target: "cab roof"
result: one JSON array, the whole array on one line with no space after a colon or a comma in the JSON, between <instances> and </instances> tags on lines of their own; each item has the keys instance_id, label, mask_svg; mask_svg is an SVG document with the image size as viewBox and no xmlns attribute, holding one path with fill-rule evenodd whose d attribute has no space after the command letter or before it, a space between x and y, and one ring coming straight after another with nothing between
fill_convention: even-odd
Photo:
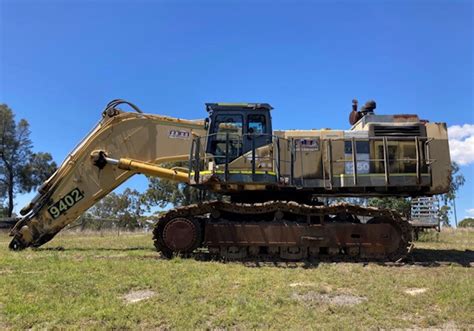
<instances>
[{"instance_id":1,"label":"cab roof","mask_svg":"<svg viewBox=\"0 0 474 331\"><path fill-rule=\"evenodd\" d=\"M274 108L270 105L271 104L266 103L206 103L206 110L209 112L224 110L270 110Z\"/></svg>"}]
</instances>

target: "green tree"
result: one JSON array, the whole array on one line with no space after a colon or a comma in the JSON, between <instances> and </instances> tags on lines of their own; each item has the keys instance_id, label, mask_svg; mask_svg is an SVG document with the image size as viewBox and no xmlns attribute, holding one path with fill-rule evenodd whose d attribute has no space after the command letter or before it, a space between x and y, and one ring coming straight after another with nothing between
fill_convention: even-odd
<instances>
[{"instance_id":1,"label":"green tree","mask_svg":"<svg viewBox=\"0 0 474 331\"><path fill-rule=\"evenodd\" d=\"M84 218L84 222L83 227L86 227L85 223L98 229L99 230L107 226L109 220L116 219L116 211L118 208L119 200L118 196L115 192L111 192L106 196L97 202L96 202L94 206L89 209L87 213L87 217Z\"/></svg>"},{"instance_id":2,"label":"green tree","mask_svg":"<svg viewBox=\"0 0 474 331\"><path fill-rule=\"evenodd\" d=\"M458 226L461 227L474 227L474 218L466 218L464 219L460 222Z\"/></svg>"},{"instance_id":3,"label":"green tree","mask_svg":"<svg viewBox=\"0 0 474 331\"><path fill-rule=\"evenodd\" d=\"M145 210L142 196L138 191L127 188L123 193L119 194L112 192L98 202L88 211L87 216L80 220L83 229L87 226L91 226L99 230L114 224L119 227L128 228L132 229L139 226L139 221L142 217Z\"/></svg>"},{"instance_id":4,"label":"green tree","mask_svg":"<svg viewBox=\"0 0 474 331\"><path fill-rule=\"evenodd\" d=\"M155 177L148 177L148 188L145 193L147 206L149 207L156 206L162 208L169 204L175 205L179 205L182 198L182 193L178 183L168 180Z\"/></svg>"},{"instance_id":5,"label":"green tree","mask_svg":"<svg viewBox=\"0 0 474 331\"><path fill-rule=\"evenodd\" d=\"M201 190L183 183L179 183L169 180L156 177L148 177L148 188L143 197L142 201L146 204L148 208L156 206L162 208L170 204L174 206L182 206L197 203L203 201L221 199L220 195L207 191ZM188 164L184 164L181 162L176 162L163 165L168 168L177 167L184 167Z\"/></svg>"},{"instance_id":6,"label":"green tree","mask_svg":"<svg viewBox=\"0 0 474 331\"><path fill-rule=\"evenodd\" d=\"M409 217L411 210L411 202L409 199L400 197L386 197L382 198L369 198L368 205L370 206L387 209L393 209L397 211L402 215L406 217Z\"/></svg>"},{"instance_id":7,"label":"green tree","mask_svg":"<svg viewBox=\"0 0 474 331\"><path fill-rule=\"evenodd\" d=\"M7 208L3 206L4 205L0 203L0 218L8 217L7 216Z\"/></svg>"},{"instance_id":8,"label":"green tree","mask_svg":"<svg viewBox=\"0 0 474 331\"><path fill-rule=\"evenodd\" d=\"M174 206L183 206L201 202L204 201L220 199L220 195L211 192L200 190L189 185L155 177L149 177L148 188L143 197L143 201L147 206L148 208L156 206L162 208L170 204Z\"/></svg>"},{"instance_id":9,"label":"green tree","mask_svg":"<svg viewBox=\"0 0 474 331\"><path fill-rule=\"evenodd\" d=\"M5 203L5 199L6 195L5 186L0 183L0 218L2 217L6 217L7 215L7 209Z\"/></svg>"},{"instance_id":10,"label":"green tree","mask_svg":"<svg viewBox=\"0 0 474 331\"><path fill-rule=\"evenodd\" d=\"M451 209L450 206L446 205L441 205L438 211L438 216L441 224L444 226L450 227L449 214Z\"/></svg>"},{"instance_id":11,"label":"green tree","mask_svg":"<svg viewBox=\"0 0 474 331\"><path fill-rule=\"evenodd\" d=\"M120 207L117 211L117 216L119 220L119 225L120 227L132 229L140 226L140 221L146 208L144 204L143 197L137 190L126 188L123 193L119 195L119 207Z\"/></svg>"},{"instance_id":12,"label":"green tree","mask_svg":"<svg viewBox=\"0 0 474 331\"><path fill-rule=\"evenodd\" d=\"M15 195L19 193L26 193L31 191L37 187L56 170L56 165L49 153L33 153L32 150L33 145L30 139L30 133L29 124L25 119L21 119L16 123L13 111L5 104L0 104L0 189L1 197L6 197L7 216L11 217L13 212Z\"/></svg>"},{"instance_id":13,"label":"green tree","mask_svg":"<svg viewBox=\"0 0 474 331\"><path fill-rule=\"evenodd\" d=\"M443 224L450 227L449 218L449 214L452 206L453 208L455 223L457 227L457 218L456 203L455 205L457 193L461 187L465 184L465 179L464 175L460 171L460 167L456 162L452 162L451 166L450 179L451 183L450 184L450 188L448 193L442 195L442 200L445 207L443 211L446 215L441 214L441 219L444 220Z\"/></svg>"}]
</instances>

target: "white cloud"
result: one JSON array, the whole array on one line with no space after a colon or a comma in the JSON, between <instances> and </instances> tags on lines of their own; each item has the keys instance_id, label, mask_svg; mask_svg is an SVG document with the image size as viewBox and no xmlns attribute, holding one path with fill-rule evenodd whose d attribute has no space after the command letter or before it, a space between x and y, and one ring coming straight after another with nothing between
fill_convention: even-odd
<instances>
[{"instance_id":1,"label":"white cloud","mask_svg":"<svg viewBox=\"0 0 474 331\"><path fill-rule=\"evenodd\" d=\"M448 129L448 133L450 149L451 159L461 165L466 165L474 163L474 124L465 124L461 126L459 125L450 126Z\"/></svg>"},{"instance_id":2,"label":"white cloud","mask_svg":"<svg viewBox=\"0 0 474 331\"><path fill-rule=\"evenodd\" d=\"M466 212L468 217L474 217L474 208L469 208L471 209L467 209Z\"/></svg>"},{"instance_id":3,"label":"white cloud","mask_svg":"<svg viewBox=\"0 0 474 331\"><path fill-rule=\"evenodd\" d=\"M448 128L449 134L449 138L460 140L462 140L462 139L470 136L474 136L474 124L465 124L461 126L459 125L455 125L451 126Z\"/></svg>"}]
</instances>

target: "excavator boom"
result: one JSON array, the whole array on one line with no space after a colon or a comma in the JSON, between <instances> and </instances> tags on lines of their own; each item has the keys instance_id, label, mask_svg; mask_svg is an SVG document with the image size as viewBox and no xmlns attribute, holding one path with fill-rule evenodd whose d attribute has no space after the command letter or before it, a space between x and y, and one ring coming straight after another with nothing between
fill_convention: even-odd
<instances>
[{"instance_id":1,"label":"excavator boom","mask_svg":"<svg viewBox=\"0 0 474 331\"><path fill-rule=\"evenodd\" d=\"M160 167L159 164L167 162L188 160L193 136L205 134L205 122L201 120L192 121L135 112L122 112L115 107L124 102L120 101L107 107L100 122L96 126L69 155L53 175L42 185L36 198L22 210L23 217L14 227L11 232L13 239L9 247L16 250L32 246L39 246L53 238L56 233L75 220L89 208L122 183L132 176L139 173L186 182L189 176L185 173Z\"/></svg>"}]
</instances>

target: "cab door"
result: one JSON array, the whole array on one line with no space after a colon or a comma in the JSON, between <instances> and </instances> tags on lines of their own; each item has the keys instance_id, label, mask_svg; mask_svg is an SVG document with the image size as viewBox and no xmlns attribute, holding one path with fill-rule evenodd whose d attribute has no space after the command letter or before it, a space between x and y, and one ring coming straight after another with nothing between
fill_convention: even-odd
<instances>
[{"instance_id":1,"label":"cab door","mask_svg":"<svg viewBox=\"0 0 474 331\"><path fill-rule=\"evenodd\" d=\"M272 141L272 133L270 120L268 115L263 112L258 113L251 113L246 115L245 132L243 142L243 153L246 153L252 150L252 147L256 149L263 146L270 144Z\"/></svg>"},{"instance_id":2,"label":"cab door","mask_svg":"<svg viewBox=\"0 0 474 331\"><path fill-rule=\"evenodd\" d=\"M235 112L221 112L216 114L212 123L210 133L208 137L207 152L214 155L216 164L222 164L228 161L230 162L242 155L242 138L244 130L244 117L241 113Z\"/></svg>"}]
</instances>

